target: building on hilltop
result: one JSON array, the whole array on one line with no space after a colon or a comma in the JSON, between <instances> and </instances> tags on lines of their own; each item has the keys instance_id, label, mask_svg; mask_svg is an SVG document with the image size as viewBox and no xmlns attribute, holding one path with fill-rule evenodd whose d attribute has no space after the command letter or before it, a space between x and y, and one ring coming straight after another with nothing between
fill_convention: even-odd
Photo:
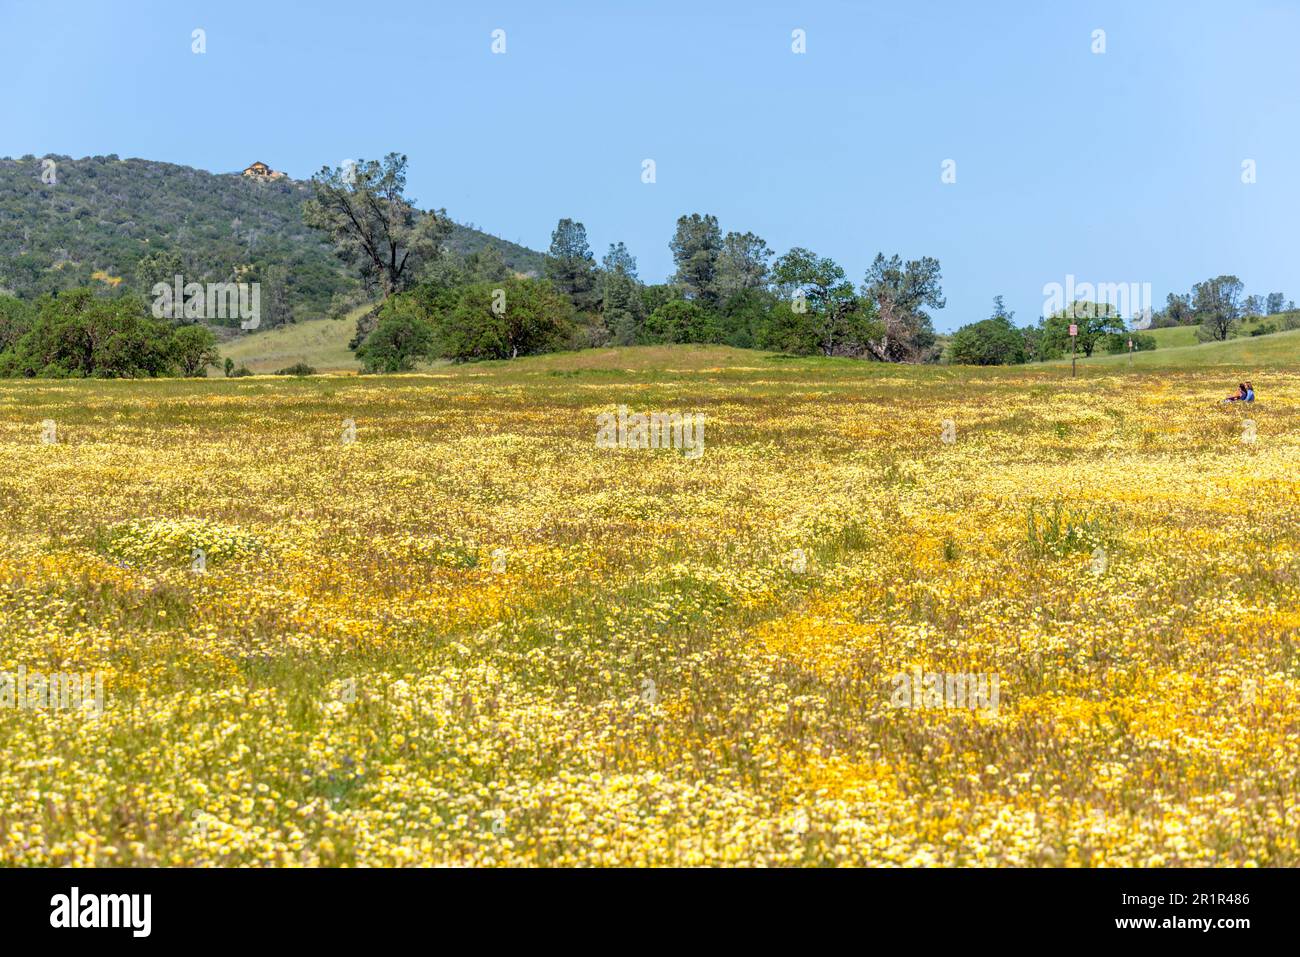
<instances>
[{"instance_id":1,"label":"building on hilltop","mask_svg":"<svg viewBox=\"0 0 1300 957\"><path fill-rule=\"evenodd\" d=\"M273 170L265 163L258 161L253 163L243 171L243 176L253 178L274 180L286 177L285 172Z\"/></svg>"}]
</instances>

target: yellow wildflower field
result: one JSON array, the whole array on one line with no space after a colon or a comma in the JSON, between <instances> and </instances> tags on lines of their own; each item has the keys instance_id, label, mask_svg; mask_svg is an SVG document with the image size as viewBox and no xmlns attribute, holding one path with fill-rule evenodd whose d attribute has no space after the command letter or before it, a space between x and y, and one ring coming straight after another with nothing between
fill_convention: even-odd
<instances>
[{"instance_id":1,"label":"yellow wildflower field","mask_svg":"<svg viewBox=\"0 0 1300 957\"><path fill-rule=\"evenodd\" d=\"M0 383L0 863L14 865L922 865L1139 866L1300 864L1300 470L1300 373L1256 377L1260 401L1247 410L1217 403L1235 384L1210 371L1096 370L1072 381L1061 367L992 371L907 368L716 349L584 353L395 377ZM703 451L597 447L597 417L618 410L704 415ZM51 675L79 675L103 694L71 707L48 687Z\"/></svg>"}]
</instances>

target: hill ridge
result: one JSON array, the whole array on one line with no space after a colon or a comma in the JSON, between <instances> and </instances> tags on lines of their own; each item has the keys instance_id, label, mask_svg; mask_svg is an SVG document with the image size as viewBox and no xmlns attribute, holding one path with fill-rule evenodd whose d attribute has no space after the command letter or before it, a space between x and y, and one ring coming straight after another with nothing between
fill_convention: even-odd
<instances>
[{"instance_id":1,"label":"hill ridge","mask_svg":"<svg viewBox=\"0 0 1300 957\"><path fill-rule=\"evenodd\" d=\"M359 282L344 269L320 235L302 223L301 206L312 195L310 181L291 178L265 179L242 176L242 170L217 173L182 164L107 154L80 158L51 154L41 157L0 158L0 289L27 298L80 286L107 286L115 293L146 292L134 271L141 259L152 254L175 252L195 281L224 281L236 274L249 281L261 281L268 326L344 312L363 297ZM464 256L493 243L510 269L523 273L541 273L543 254L454 220L448 247Z\"/></svg>"}]
</instances>

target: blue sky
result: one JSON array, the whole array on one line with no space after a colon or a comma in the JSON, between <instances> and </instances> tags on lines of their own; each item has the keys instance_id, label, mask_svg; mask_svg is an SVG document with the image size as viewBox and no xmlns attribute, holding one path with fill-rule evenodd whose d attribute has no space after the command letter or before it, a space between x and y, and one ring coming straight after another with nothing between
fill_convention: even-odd
<instances>
[{"instance_id":1,"label":"blue sky","mask_svg":"<svg viewBox=\"0 0 1300 957\"><path fill-rule=\"evenodd\" d=\"M0 0L0 156L120 154L231 172L259 159L302 179L327 164L399 150L410 155L410 195L501 236L544 250L559 216L583 221L598 257L611 241L626 241L647 281L660 281L673 270L668 243L678 214L712 211L725 229L754 230L779 252L800 244L839 261L857 283L877 251L940 258L949 306L935 317L945 331L988 316L993 295L1002 293L1022 324L1039 316L1047 282L1150 282L1156 303L1212 274L1236 273L1255 294L1278 290L1300 300L1300 0L1127 0L1123 2L916 0L905 2L564 2L490 3L226 2L67 0L61 3ZM806 30L806 54L791 52L791 31ZM492 30L506 31L506 54L491 53ZM195 28L206 30L207 53L190 51ZM956 183L941 183L941 163L956 161ZM656 161L656 183L640 181L646 158ZM1246 159L1256 163L1257 183L1241 182ZM1096 29L1105 30L1106 53L1091 52Z\"/></svg>"}]
</instances>

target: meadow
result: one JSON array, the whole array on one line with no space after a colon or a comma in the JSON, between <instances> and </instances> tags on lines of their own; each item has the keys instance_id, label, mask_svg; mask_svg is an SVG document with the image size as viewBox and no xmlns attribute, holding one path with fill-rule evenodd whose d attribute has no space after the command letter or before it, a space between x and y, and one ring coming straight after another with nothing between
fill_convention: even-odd
<instances>
[{"instance_id":1,"label":"meadow","mask_svg":"<svg viewBox=\"0 0 1300 957\"><path fill-rule=\"evenodd\" d=\"M981 370L790 358L717 347L600 350L394 376L0 383L0 669L101 674L103 712L0 702L0 863L11 865L757 865L1292 866L1300 864L1300 427L1294 333L1232 345L1274 351L1180 365L1159 352L1079 364ZM596 416L617 408L704 414L704 451L596 448ZM900 707L900 674L996 678L997 706L959 706L927 695ZM1252 375L1261 400L1248 410L1217 402Z\"/></svg>"}]
</instances>

